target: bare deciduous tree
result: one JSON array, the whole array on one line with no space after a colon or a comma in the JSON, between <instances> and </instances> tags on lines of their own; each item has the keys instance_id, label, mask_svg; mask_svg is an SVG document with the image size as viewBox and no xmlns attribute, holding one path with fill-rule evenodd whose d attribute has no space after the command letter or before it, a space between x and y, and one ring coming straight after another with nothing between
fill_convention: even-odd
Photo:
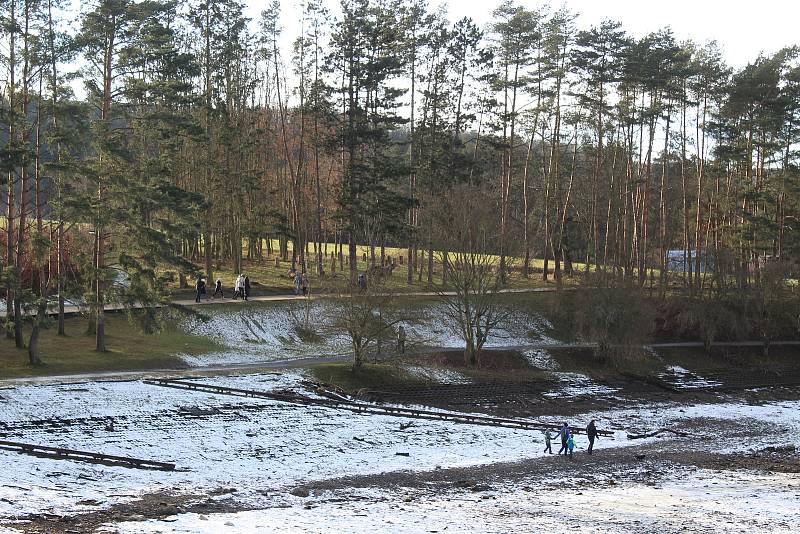
<instances>
[{"instance_id":1,"label":"bare deciduous tree","mask_svg":"<svg viewBox=\"0 0 800 534\"><path fill-rule=\"evenodd\" d=\"M381 277L376 276L372 278L364 278L365 282L361 283L360 279L355 284L351 283L336 297L331 325L334 331L347 333L353 353L353 367L357 369L362 367L371 348L383 341L394 337L394 326L400 322L400 317L395 313L394 296L387 289Z\"/></svg>"},{"instance_id":2,"label":"bare deciduous tree","mask_svg":"<svg viewBox=\"0 0 800 534\"><path fill-rule=\"evenodd\" d=\"M499 297L502 284L497 257L488 253L496 236L488 235L486 230L491 214L485 202L480 201L486 196L476 187L460 186L441 204L441 209L460 215L452 219L453 223L440 238L445 245L442 250L449 250L447 261L439 257L445 271L443 279L447 280L447 286L439 286L438 295L454 332L462 338L465 344L464 353L466 365L479 367L483 348L490 334L508 318L510 311L501 304Z\"/></svg>"}]
</instances>

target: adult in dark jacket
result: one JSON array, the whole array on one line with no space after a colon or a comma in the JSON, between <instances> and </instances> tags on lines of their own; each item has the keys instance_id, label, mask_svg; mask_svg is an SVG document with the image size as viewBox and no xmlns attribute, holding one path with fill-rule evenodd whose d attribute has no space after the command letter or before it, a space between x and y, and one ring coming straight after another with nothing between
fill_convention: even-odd
<instances>
[{"instance_id":1,"label":"adult in dark jacket","mask_svg":"<svg viewBox=\"0 0 800 534\"><path fill-rule=\"evenodd\" d=\"M560 430L560 435L562 446L558 453L559 455L563 452L566 457L568 450L568 440L571 433L569 425L565 421Z\"/></svg>"},{"instance_id":2,"label":"adult in dark jacket","mask_svg":"<svg viewBox=\"0 0 800 534\"><path fill-rule=\"evenodd\" d=\"M589 445L586 452L590 455L592 454L593 447L595 439L599 437L598 431L596 427L595 420L591 420L586 429L587 435L589 441Z\"/></svg>"},{"instance_id":3,"label":"adult in dark jacket","mask_svg":"<svg viewBox=\"0 0 800 534\"><path fill-rule=\"evenodd\" d=\"M251 287L249 276L245 276L244 281L244 300L247 301L250 295Z\"/></svg>"},{"instance_id":4,"label":"adult in dark jacket","mask_svg":"<svg viewBox=\"0 0 800 534\"><path fill-rule=\"evenodd\" d=\"M202 295L206 293L206 284L204 278L198 278L195 285L196 293L196 297L195 302L200 303Z\"/></svg>"}]
</instances>

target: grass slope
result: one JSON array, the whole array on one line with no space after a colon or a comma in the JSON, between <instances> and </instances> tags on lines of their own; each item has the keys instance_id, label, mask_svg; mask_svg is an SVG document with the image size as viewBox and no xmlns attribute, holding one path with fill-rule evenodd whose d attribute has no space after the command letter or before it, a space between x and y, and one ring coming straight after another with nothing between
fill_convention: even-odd
<instances>
[{"instance_id":1,"label":"grass slope","mask_svg":"<svg viewBox=\"0 0 800 534\"><path fill-rule=\"evenodd\" d=\"M43 365L31 366L28 362L27 349L17 349L11 339L0 338L0 379L8 378L61 375L115 371L143 370L187 367L176 354L202 354L219 348L213 341L207 338L189 335L176 328L167 327L162 332L151 335L142 333L138 326L129 322L123 314L109 313L106 317L107 345L108 351L100 354L94 350L94 337L85 335L86 319L78 317L68 317L66 323L67 337L59 337L55 328L43 330L40 342ZM30 329L25 327L25 338L27 342Z\"/></svg>"},{"instance_id":2,"label":"grass slope","mask_svg":"<svg viewBox=\"0 0 800 534\"><path fill-rule=\"evenodd\" d=\"M349 391L356 391L360 389L379 390L389 388L422 386L430 383L422 378L413 376L403 369L395 365L385 364L365 364L359 369L354 369L351 363L331 363L313 366L310 370L317 381L335 385Z\"/></svg>"}]
</instances>

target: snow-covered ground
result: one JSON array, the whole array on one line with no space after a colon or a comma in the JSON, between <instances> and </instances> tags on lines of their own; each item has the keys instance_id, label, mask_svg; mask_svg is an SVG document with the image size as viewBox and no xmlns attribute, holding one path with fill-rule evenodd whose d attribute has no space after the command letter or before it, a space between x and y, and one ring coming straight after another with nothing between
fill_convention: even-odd
<instances>
[{"instance_id":1,"label":"snow-covered ground","mask_svg":"<svg viewBox=\"0 0 800 534\"><path fill-rule=\"evenodd\" d=\"M458 532L504 533L513 532L594 532L600 533L663 532L789 532L795 529L800 515L800 481L793 475L697 470L677 473L657 484L592 482L567 481L566 486L514 487L480 493L464 490L409 498L397 491L326 492L308 499L292 497L275 498L272 506L263 510L213 515L185 514L162 521L131 522L105 527L103 531L124 534L166 533L215 534L222 532L253 533L316 533L347 532L355 534L381 532L403 533Z\"/></svg>"},{"instance_id":2,"label":"snow-covered ground","mask_svg":"<svg viewBox=\"0 0 800 534\"><path fill-rule=\"evenodd\" d=\"M0 484L0 518L38 512L57 513L75 512L96 507L75 504L82 501L97 501L102 506L131 499L145 492L167 489L182 492L201 491L223 486L240 488L242 498L257 497L260 489L349 474L365 474L407 469L429 470L441 466L463 466L524 457L539 447L539 433L418 420L407 431L399 428L402 418L362 415L320 407L308 407L257 399L245 399L162 388L138 382L95 382L62 386L26 386L3 391L0 403L0 433L9 440L176 462L180 469L174 472L145 471L31 457L0 450L0 472L9 474ZM295 387L300 377L294 374L213 378L215 384L263 390ZM106 418L114 417L115 431L104 431Z\"/></svg>"},{"instance_id":3,"label":"snow-covered ground","mask_svg":"<svg viewBox=\"0 0 800 534\"><path fill-rule=\"evenodd\" d=\"M33 513L65 514L91 510L134 499L148 492L163 491L192 494L222 487L237 488L236 498L248 506L269 508L271 501L263 492L280 491L304 482L348 475L365 475L402 470L425 471L441 468L487 464L537 457L541 454L543 437L537 432L419 420L411 428L401 429L402 418L358 414L321 407L301 406L267 400L231 397L163 388L136 382L90 382L66 385L21 386L0 391L0 433L3 439L175 462L180 468L173 472L147 471L33 457L0 450L0 520ZM736 403L683 406L656 406L585 414L570 420L576 426L583 426L593 417L601 428L616 430L615 440L601 439L600 448L634 446L662 439L628 441L624 429L636 433L666 426L680 427L684 420L703 421L716 418L760 429L764 425L780 425L781 433L765 432L745 443L735 440L713 442L719 452L787 443L800 444L800 402L783 402L757 406ZM221 385L262 390L299 388L300 373L288 373L219 377L202 380ZM685 448L708 449L708 441L703 436L685 441ZM114 432L103 429L109 416L115 420ZM585 446L585 438L578 436L578 451Z\"/></svg>"},{"instance_id":4,"label":"snow-covered ground","mask_svg":"<svg viewBox=\"0 0 800 534\"><path fill-rule=\"evenodd\" d=\"M560 365L546 349L530 349L529 350L523 351L522 354L534 368L550 371L555 371L560 369Z\"/></svg>"},{"instance_id":5,"label":"snow-covered ground","mask_svg":"<svg viewBox=\"0 0 800 534\"><path fill-rule=\"evenodd\" d=\"M181 356L191 366L252 363L264 361L289 360L313 356L343 354L349 351L349 340L344 334L326 330L323 341L303 341L297 333L297 326L307 324L317 331L328 323L331 311L326 301L308 301L308 303L280 302L243 307L215 309L204 319L192 318L182 326L186 331L211 338L229 350L194 356Z\"/></svg>"},{"instance_id":6,"label":"snow-covered ground","mask_svg":"<svg viewBox=\"0 0 800 534\"><path fill-rule=\"evenodd\" d=\"M721 386L721 382L703 377L680 366L676 365L667 366L665 371L659 375L659 378L666 383L678 389L692 389L711 388Z\"/></svg>"},{"instance_id":7,"label":"snow-covered ground","mask_svg":"<svg viewBox=\"0 0 800 534\"><path fill-rule=\"evenodd\" d=\"M558 385L543 395L553 398L571 398L583 396L591 396L593 399L614 397L619 390L596 382L586 375L579 373L553 372L550 374L558 381Z\"/></svg>"},{"instance_id":8,"label":"snow-covered ground","mask_svg":"<svg viewBox=\"0 0 800 534\"><path fill-rule=\"evenodd\" d=\"M329 300L316 300L305 302L282 302L215 310L206 320L191 318L183 326L189 332L210 337L230 350L195 356L181 356L191 366L204 366L241 364L343 354L350 352L349 339L335 324L336 305ZM414 308L395 310L394 315L406 329L407 347L421 346L451 348L463 347L463 341L458 337L452 320L446 316L440 303L428 301ZM557 344L558 340L546 336L552 327L546 319L521 311L514 311L505 325L495 330L486 343L487 348L518 346L532 343ZM320 336L318 340L301 339L297 331L297 325L307 325Z\"/></svg>"}]
</instances>

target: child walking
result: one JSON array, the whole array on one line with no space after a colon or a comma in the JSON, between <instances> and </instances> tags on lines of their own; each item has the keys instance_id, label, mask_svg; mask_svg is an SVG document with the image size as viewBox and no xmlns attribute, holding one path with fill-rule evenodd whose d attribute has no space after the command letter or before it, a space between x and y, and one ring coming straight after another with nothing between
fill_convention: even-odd
<instances>
[{"instance_id":1,"label":"child walking","mask_svg":"<svg viewBox=\"0 0 800 534\"><path fill-rule=\"evenodd\" d=\"M575 442L574 435L572 434L571 433L568 439L567 444L570 460L574 459L573 458L573 450L575 446Z\"/></svg>"},{"instance_id":2,"label":"child walking","mask_svg":"<svg viewBox=\"0 0 800 534\"><path fill-rule=\"evenodd\" d=\"M551 454L553 454L552 449L551 443L552 437L551 433L549 429L548 428L545 432L545 447L544 452Z\"/></svg>"}]
</instances>

